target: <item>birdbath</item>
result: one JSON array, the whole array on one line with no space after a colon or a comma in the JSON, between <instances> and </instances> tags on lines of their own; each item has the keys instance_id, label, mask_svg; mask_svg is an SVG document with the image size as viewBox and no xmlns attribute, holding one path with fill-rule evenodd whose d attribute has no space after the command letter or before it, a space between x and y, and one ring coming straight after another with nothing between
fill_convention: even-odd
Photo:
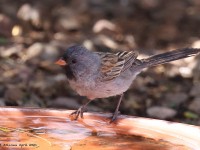
<instances>
[{"instance_id":1,"label":"birdbath","mask_svg":"<svg viewBox=\"0 0 200 150\"><path fill-rule=\"evenodd\" d=\"M29 108L0 107L0 114L1 118L0 125L0 149L6 150L20 150L18 149L31 150L35 149L38 150L87 150L119 150L123 149L130 150L200 150L200 128L196 126L159 120L121 115L115 122L109 123L111 114L97 113L84 113L84 119L79 119L76 121L72 121L69 115L72 111L68 110L47 109Z\"/></svg>"}]
</instances>

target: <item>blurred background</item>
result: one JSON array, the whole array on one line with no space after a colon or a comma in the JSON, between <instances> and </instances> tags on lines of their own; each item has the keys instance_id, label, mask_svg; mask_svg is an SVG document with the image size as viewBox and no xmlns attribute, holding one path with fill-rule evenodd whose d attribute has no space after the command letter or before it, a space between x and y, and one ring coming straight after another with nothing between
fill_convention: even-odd
<instances>
[{"instance_id":1,"label":"blurred background","mask_svg":"<svg viewBox=\"0 0 200 150\"><path fill-rule=\"evenodd\" d=\"M128 51L135 50L139 52L141 58L154 54L185 47L196 47L200 48L200 0L194 0L108 0L36 0L0 0L0 106L36 107L49 108L55 108L76 109L88 100L84 97L80 97L69 87L63 70L54 63L68 46L74 43L82 44L92 51L113 51L124 50ZM141 73L127 92L120 108L122 114L163 119L179 122L200 125L200 56L190 58L151 68ZM107 112L113 112L117 103L118 97L115 97L93 101L88 107L88 111Z\"/></svg>"}]
</instances>

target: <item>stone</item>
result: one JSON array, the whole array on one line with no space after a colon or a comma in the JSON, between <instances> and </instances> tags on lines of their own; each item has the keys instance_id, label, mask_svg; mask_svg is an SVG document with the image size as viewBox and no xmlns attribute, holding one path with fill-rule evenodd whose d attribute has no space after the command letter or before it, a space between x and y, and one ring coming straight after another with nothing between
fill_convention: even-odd
<instances>
[{"instance_id":1,"label":"stone","mask_svg":"<svg viewBox=\"0 0 200 150\"><path fill-rule=\"evenodd\" d=\"M6 106L5 101L4 99L0 98L0 105L1 107Z\"/></svg>"},{"instance_id":2,"label":"stone","mask_svg":"<svg viewBox=\"0 0 200 150\"><path fill-rule=\"evenodd\" d=\"M76 99L64 97L59 97L51 101L48 101L47 107L48 105L48 107L61 108L73 109L77 109L81 106L80 105L77 101Z\"/></svg>"},{"instance_id":3,"label":"stone","mask_svg":"<svg viewBox=\"0 0 200 150\"><path fill-rule=\"evenodd\" d=\"M44 50L40 56L42 60L47 60L53 62L59 57L59 53L57 49L54 45L49 44L45 44L47 45L44 45Z\"/></svg>"},{"instance_id":4,"label":"stone","mask_svg":"<svg viewBox=\"0 0 200 150\"><path fill-rule=\"evenodd\" d=\"M36 95L32 93L29 98L29 100L28 98L25 102L24 100L23 106L26 107L43 107L47 106L45 105L43 100L41 99Z\"/></svg>"},{"instance_id":5,"label":"stone","mask_svg":"<svg viewBox=\"0 0 200 150\"><path fill-rule=\"evenodd\" d=\"M166 119L173 118L177 113L175 110L170 108L164 107L153 106L153 107L148 108L147 110L147 114L151 117L157 118L160 119Z\"/></svg>"},{"instance_id":6,"label":"stone","mask_svg":"<svg viewBox=\"0 0 200 150\"><path fill-rule=\"evenodd\" d=\"M193 96L200 96L200 84L195 84L192 88L190 92L190 95Z\"/></svg>"},{"instance_id":7,"label":"stone","mask_svg":"<svg viewBox=\"0 0 200 150\"><path fill-rule=\"evenodd\" d=\"M109 48L112 49L116 49L120 46L116 43L118 42L116 42L111 38L108 36L104 35L101 35L97 36L94 40L94 44L97 45L104 45Z\"/></svg>"},{"instance_id":8,"label":"stone","mask_svg":"<svg viewBox=\"0 0 200 150\"><path fill-rule=\"evenodd\" d=\"M188 108L192 111L193 111L198 114L200 115L200 97L195 98L191 103L190 103Z\"/></svg>"},{"instance_id":9,"label":"stone","mask_svg":"<svg viewBox=\"0 0 200 150\"><path fill-rule=\"evenodd\" d=\"M32 45L27 49L26 58L27 59L29 60L35 58L39 58L43 60L43 61L48 60L49 62L53 62L59 57L59 53L57 49L54 45L50 44L38 43L40 42L36 43L35 43Z\"/></svg>"},{"instance_id":10,"label":"stone","mask_svg":"<svg viewBox=\"0 0 200 150\"><path fill-rule=\"evenodd\" d=\"M38 9L34 7L29 4L23 4L19 9L17 13L17 17L22 20L27 22L30 21L33 25L38 26L41 24L41 15Z\"/></svg>"},{"instance_id":11,"label":"stone","mask_svg":"<svg viewBox=\"0 0 200 150\"><path fill-rule=\"evenodd\" d=\"M86 108L87 108L87 111L98 112L104 111L103 110L103 109L97 106L94 106L89 104ZM80 104L79 108L81 106Z\"/></svg>"},{"instance_id":12,"label":"stone","mask_svg":"<svg viewBox=\"0 0 200 150\"><path fill-rule=\"evenodd\" d=\"M41 43L37 43L39 42L32 44L27 50L26 55L26 59L29 59L27 60L40 56L38 55L42 55L41 54L44 50L44 45Z\"/></svg>"},{"instance_id":13,"label":"stone","mask_svg":"<svg viewBox=\"0 0 200 150\"><path fill-rule=\"evenodd\" d=\"M193 42L192 45L193 48L199 48L200 46L200 40L197 40Z\"/></svg>"},{"instance_id":14,"label":"stone","mask_svg":"<svg viewBox=\"0 0 200 150\"><path fill-rule=\"evenodd\" d=\"M143 8L144 9L146 10L156 8L159 4L159 0L142 0L138 2L140 3L140 4Z\"/></svg>"},{"instance_id":15,"label":"stone","mask_svg":"<svg viewBox=\"0 0 200 150\"><path fill-rule=\"evenodd\" d=\"M1 84L0 87L0 97L3 97L5 89L5 86Z\"/></svg>"},{"instance_id":16,"label":"stone","mask_svg":"<svg viewBox=\"0 0 200 150\"><path fill-rule=\"evenodd\" d=\"M186 93L182 92L177 92L179 93L167 93L165 96L165 101L162 103L168 104L168 106L173 105L177 106L183 103L188 99L188 95Z\"/></svg>"},{"instance_id":17,"label":"stone","mask_svg":"<svg viewBox=\"0 0 200 150\"><path fill-rule=\"evenodd\" d=\"M5 93L4 97L7 102L13 103L17 103L18 104L21 100L22 102L22 100L24 96L24 92L18 87L12 86L14 87L9 87L5 92Z\"/></svg>"},{"instance_id":18,"label":"stone","mask_svg":"<svg viewBox=\"0 0 200 150\"><path fill-rule=\"evenodd\" d=\"M7 37L9 37L13 34L11 34L13 25L14 23L13 24L12 19L5 15L0 13L0 35L3 35Z\"/></svg>"},{"instance_id":19,"label":"stone","mask_svg":"<svg viewBox=\"0 0 200 150\"><path fill-rule=\"evenodd\" d=\"M93 27L93 31L94 33L98 33L104 30L105 29L112 31L116 31L117 27L115 24L108 20L102 19L100 20L98 20Z\"/></svg>"},{"instance_id":20,"label":"stone","mask_svg":"<svg viewBox=\"0 0 200 150\"><path fill-rule=\"evenodd\" d=\"M67 80L67 78L65 74L57 74L54 78L55 81L58 82L66 82Z\"/></svg>"},{"instance_id":21,"label":"stone","mask_svg":"<svg viewBox=\"0 0 200 150\"><path fill-rule=\"evenodd\" d=\"M55 11L54 14L56 24L54 26L55 31L60 32L71 31L75 31L80 29L81 27L81 21L82 23L81 15L79 14L75 11L71 11L71 9L67 8L61 8L63 9L59 11Z\"/></svg>"},{"instance_id":22,"label":"stone","mask_svg":"<svg viewBox=\"0 0 200 150\"><path fill-rule=\"evenodd\" d=\"M9 57L14 54L19 54L23 49L24 48L23 45L13 45L13 46L8 48L4 48L1 50L0 51L0 56L3 57Z\"/></svg>"},{"instance_id":23,"label":"stone","mask_svg":"<svg viewBox=\"0 0 200 150\"><path fill-rule=\"evenodd\" d=\"M57 26L58 26L57 29L62 28L60 29L67 30L78 30L80 27L81 26L78 20L74 18L70 18L62 17L58 19ZM59 29L58 31L60 31Z\"/></svg>"}]
</instances>

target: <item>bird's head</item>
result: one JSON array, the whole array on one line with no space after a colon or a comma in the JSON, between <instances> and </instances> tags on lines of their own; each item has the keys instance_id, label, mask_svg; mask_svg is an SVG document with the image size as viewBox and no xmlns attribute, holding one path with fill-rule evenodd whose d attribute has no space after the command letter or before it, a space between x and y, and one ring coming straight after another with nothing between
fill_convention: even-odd
<instances>
[{"instance_id":1,"label":"bird's head","mask_svg":"<svg viewBox=\"0 0 200 150\"><path fill-rule=\"evenodd\" d=\"M75 45L66 49L63 55L56 63L57 64L64 67L66 71L66 75L69 77L73 75L72 74L75 76L79 75L79 76L84 74L87 75L87 74L89 75L94 72L98 69L99 61L97 56L92 52L88 50L84 47L80 45Z\"/></svg>"}]
</instances>

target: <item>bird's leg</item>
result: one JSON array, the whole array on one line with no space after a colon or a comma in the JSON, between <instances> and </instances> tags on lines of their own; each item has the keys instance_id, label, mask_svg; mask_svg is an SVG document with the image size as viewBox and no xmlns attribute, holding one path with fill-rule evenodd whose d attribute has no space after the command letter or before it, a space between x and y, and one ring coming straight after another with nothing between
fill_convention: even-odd
<instances>
[{"instance_id":1,"label":"bird's leg","mask_svg":"<svg viewBox=\"0 0 200 150\"><path fill-rule=\"evenodd\" d=\"M82 105L79 109L71 113L70 116L75 115L74 121L75 120L77 120L79 116L82 118L83 118L83 114L86 110L86 106L92 101L90 99L86 104Z\"/></svg>"},{"instance_id":2,"label":"bird's leg","mask_svg":"<svg viewBox=\"0 0 200 150\"><path fill-rule=\"evenodd\" d=\"M120 112L119 111L119 107L123 98L124 94L123 93L119 96L121 97L119 98L117 106L114 113L113 114L112 118L111 119L111 124L114 120L115 122L115 120Z\"/></svg>"}]
</instances>

